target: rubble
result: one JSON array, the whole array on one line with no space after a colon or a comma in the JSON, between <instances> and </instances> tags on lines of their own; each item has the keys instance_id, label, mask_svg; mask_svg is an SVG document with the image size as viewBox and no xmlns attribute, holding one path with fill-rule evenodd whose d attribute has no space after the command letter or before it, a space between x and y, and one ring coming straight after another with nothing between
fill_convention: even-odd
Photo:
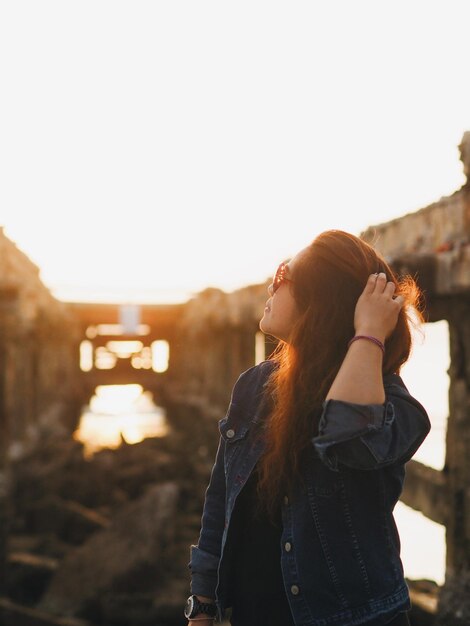
<instances>
[{"instance_id":1,"label":"rubble","mask_svg":"<svg viewBox=\"0 0 470 626\"><path fill-rule=\"evenodd\" d=\"M190 424L184 433L171 433L164 437L146 439L134 445L124 443L116 450L104 449L87 459L83 453L83 445L69 439L47 441L13 463L12 512L7 570L9 600L39 613L44 624L55 626L58 618L78 618L93 626L131 625L174 626L186 624L181 612L189 589L189 545L197 541L203 498L210 472L216 439L209 447L201 445L207 439L203 424L215 434L217 425L203 420Z\"/></svg>"}]
</instances>

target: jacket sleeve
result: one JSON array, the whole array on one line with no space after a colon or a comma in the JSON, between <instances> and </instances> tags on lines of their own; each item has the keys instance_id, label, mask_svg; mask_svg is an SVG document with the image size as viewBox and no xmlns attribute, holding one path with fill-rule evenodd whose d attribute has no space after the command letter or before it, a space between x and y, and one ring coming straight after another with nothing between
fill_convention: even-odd
<instances>
[{"instance_id":1,"label":"jacket sleeve","mask_svg":"<svg viewBox=\"0 0 470 626\"><path fill-rule=\"evenodd\" d=\"M220 437L215 461L205 496L200 534L197 546L191 546L191 555L189 565L191 576L191 591L194 594L216 599L216 590L218 579L218 570L221 553L222 540L225 528L226 481L225 472L225 448L226 444L224 438ZM273 363L266 361L258 365L250 368L241 374L235 383L226 417L219 421L219 427L230 418L233 424L233 428L237 428L237 415L247 416L259 405L259 394L263 394L264 384L273 368Z\"/></svg>"},{"instance_id":2,"label":"jacket sleeve","mask_svg":"<svg viewBox=\"0 0 470 626\"><path fill-rule=\"evenodd\" d=\"M331 399L323 402L323 411L320 419L318 435L312 439L313 445L323 463L330 469L337 471L340 464L357 469L372 470L396 463L405 463L411 459L429 432L431 427L427 412L419 402L410 395L400 376L393 374L384 377L384 386L386 399L384 404L357 404Z\"/></svg>"},{"instance_id":3,"label":"jacket sleeve","mask_svg":"<svg viewBox=\"0 0 470 626\"><path fill-rule=\"evenodd\" d=\"M217 576L221 550L221 544L224 527L225 515L225 487L224 454L225 442L220 438L215 462L212 469L210 481L206 490L200 534L197 546L191 546L191 555L189 565L191 573L191 593L215 599L216 595Z\"/></svg>"}]
</instances>

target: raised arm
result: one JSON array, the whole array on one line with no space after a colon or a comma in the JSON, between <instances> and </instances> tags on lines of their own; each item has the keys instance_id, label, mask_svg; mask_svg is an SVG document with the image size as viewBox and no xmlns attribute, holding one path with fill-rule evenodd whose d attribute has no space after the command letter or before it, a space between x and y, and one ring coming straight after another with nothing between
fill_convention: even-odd
<instances>
[{"instance_id":1,"label":"raised arm","mask_svg":"<svg viewBox=\"0 0 470 626\"><path fill-rule=\"evenodd\" d=\"M319 425L319 434L311 440L323 462L331 469L337 470L339 463L358 469L374 469L397 462L406 462L411 458L430 430L430 423L426 412L420 403L411 396L399 375L382 376L382 349L372 341L364 339L355 341L351 344L323 405L323 411ZM386 283L385 274L371 275L356 307L355 316L356 335L364 335L372 337L383 343L394 328L403 302L401 297L393 298L395 287L392 282Z\"/></svg>"},{"instance_id":2,"label":"raised arm","mask_svg":"<svg viewBox=\"0 0 470 626\"><path fill-rule=\"evenodd\" d=\"M382 377L382 364L383 354L379 346L372 341L363 339L352 342L338 373L327 395L325 400L333 399L362 404L382 404L385 400L385 395ZM355 311L354 326L356 335L368 336L379 340L383 344L395 327L404 299L400 296L393 298L395 287L394 282L386 282L386 275L382 273L378 275L373 274L369 278L363 292L358 300Z\"/></svg>"}]
</instances>

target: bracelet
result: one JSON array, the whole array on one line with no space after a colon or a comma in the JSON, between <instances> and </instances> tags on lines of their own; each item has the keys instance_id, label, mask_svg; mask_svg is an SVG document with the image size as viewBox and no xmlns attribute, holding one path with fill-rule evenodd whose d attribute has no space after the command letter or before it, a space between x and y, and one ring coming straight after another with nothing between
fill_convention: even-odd
<instances>
[{"instance_id":1,"label":"bracelet","mask_svg":"<svg viewBox=\"0 0 470 626\"><path fill-rule=\"evenodd\" d=\"M349 348L351 344L355 341L359 339L365 339L370 341L376 344L381 350L384 356L385 352L385 347L383 343L378 339L376 337L365 335L356 335L350 340L348 344L348 348Z\"/></svg>"}]
</instances>

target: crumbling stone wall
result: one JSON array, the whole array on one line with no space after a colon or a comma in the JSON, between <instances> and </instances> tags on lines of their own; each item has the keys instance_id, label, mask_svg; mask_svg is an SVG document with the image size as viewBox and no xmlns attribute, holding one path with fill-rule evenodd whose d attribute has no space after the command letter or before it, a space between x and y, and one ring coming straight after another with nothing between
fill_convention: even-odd
<instances>
[{"instance_id":1,"label":"crumbling stone wall","mask_svg":"<svg viewBox=\"0 0 470 626\"><path fill-rule=\"evenodd\" d=\"M0 350L2 355L0 373L1 389L0 412L2 433L6 431L14 453L20 453L21 449L37 436L39 429L48 427L48 423L54 420L52 409L58 414L61 407L64 411L75 396L73 382L78 380L80 372L78 354L78 347L81 339L75 319L65 304L55 299L41 281L38 267L0 231ZM68 415L69 421L73 422L73 418ZM59 427L59 423L54 423L54 427Z\"/></svg>"},{"instance_id":2,"label":"crumbling stone wall","mask_svg":"<svg viewBox=\"0 0 470 626\"><path fill-rule=\"evenodd\" d=\"M0 229L0 517L0 567L4 566L7 522L8 464L9 457L21 455L38 437L41 430L53 432L71 425L77 411L73 404L74 395L73 381L79 381L78 345L79 340L73 318L68 312L66 305L55 300L41 282L38 269ZM0 573L0 587L5 579Z\"/></svg>"},{"instance_id":3,"label":"crumbling stone wall","mask_svg":"<svg viewBox=\"0 0 470 626\"><path fill-rule=\"evenodd\" d=\"M369 228L361 235L383 253L398 273L410 273L416 276L424 292L428 321L432 322L444 319L449 323L451 366L450 364L449 414L447 432L445 468L440 472L411 461L403 500L409 505L419 508L434 521L445 524L447 549L445 585L440 594L437 623L443 626L462 626L470 624L470 179L466 184L452 195L418 211L387 223ZM460 149L465 175L470 175L470 132L464 134Z\"/></svg>"},{"instance_id":4,"label":"crumbling stone wall","mask_svg":"<svg viewBox=\"0 0 470 626\"><path fill-rule=\"evenodd\" d=\"M171 393L172 398L183 397L184 401L205 406L209 411L219 413L225 410L230 397L230 392L240 373L255 364L255 340L267 296L267 283L246 287L230 293L211 288L202 292L184 305L184 309L178 324L178 334L180 346L176 358L172 358L170 371ZM265 356L273 350L275 344L265 340Z\"/></svg>"}]
</instances>

